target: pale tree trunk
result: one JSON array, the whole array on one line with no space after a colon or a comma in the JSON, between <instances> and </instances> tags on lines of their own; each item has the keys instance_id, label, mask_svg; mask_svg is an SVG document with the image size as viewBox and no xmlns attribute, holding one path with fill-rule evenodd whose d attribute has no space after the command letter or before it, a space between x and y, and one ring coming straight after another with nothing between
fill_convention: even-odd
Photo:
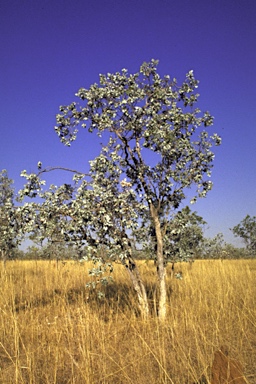
<instances>
[{"instance_id":1,"label":"pale tree trunk","mask_svg":"<svg viewBox=\"0 0 256 384\"><path fill-rule=\"evenodd\" d=\"M6 269L7 255L5 251L1 250L1 257L3 265L4 272Z\"/></svg>"},{"instance_id":2,"label":"pale tree trunk","mask_svg":"<svg viewBox=\"0 0 256 384\"><path fill-rule=\"evenodd\" d=\"M134 261L129 261L129 263L125 265L126 268L129 275L134 288L137 294L140 311L143 318L148 318L149 314L149 310L148 299L146 289L144 284L141 278L139 270L137 266Z\"/></svg>"},{"instance_id":3,"label":"pale tree trunk","mask_svg":"<svg viewBox=\"0 0 256 384\"><path fill-rule=\"evenodd\" d=\"M158 266L157 270L159 282L159 298L158 315L160 320L165 320L166 316L167 289L166 284L166 272L164 264L163 247L163 241L160 223L156 208L155 208L152 203L150 207L151 214L154 224L156 234L157 248L157 266Z\"/></svg>"}]
</instances>

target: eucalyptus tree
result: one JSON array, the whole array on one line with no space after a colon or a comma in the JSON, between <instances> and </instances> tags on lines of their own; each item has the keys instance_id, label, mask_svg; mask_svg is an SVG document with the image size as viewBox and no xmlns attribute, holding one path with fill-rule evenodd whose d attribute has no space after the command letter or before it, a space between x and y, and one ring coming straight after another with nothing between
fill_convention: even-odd
<instances>
[{"instance_id":1,"label":"eucalyptus tree","mask_svg":"<svg viewBox=\"0 0 256 384\"><path fill-rule=\"evenodd\" d=\"M201 216L199 216L196 212L192 212L190 208L187 206L177 212L169 219L164 222L163 220L161 229L163 234L164 242L163 251L165 262L170 262L173 264L180 261L192 261L197 254L204 239L203 232L203 228L206 223ZM150 235L150 241L148 244L150 254L154 257L157 246L156 235L154 226L151 223Z\"/></svg>"},{"instance_id":2,"label":"eucalyptus tree","mask_svg":"<svg viewBox=\"0 0 256 384\"><path fill-rule=\"evenodd\" d=\"M246 246L246 247L250 252L255 254L256 252L256 216L251 217L250 215L246 215L246 217L238 224L231 229L233 233L236 237L241 237L244 242Z\"/></svg>"},{"instance_id":3,"label":"eucalyptus tree","mask_svg":"<svg viewBox=\"0 0 256 384\"><path fill-rule=\"evenodd\" d=\"M226 245L224 240L224 236L222 233L218 233L217 235L212 238L204 238L200 246L200 253L202 258L209 259L221 259L223 255L223 251Z\"/></svg>"},{"instance_id":4,"label":"eucalyptus tree","mask_svg":"<svg viewBox=\"0 0 256 384\"><path fill-rule=\"evenodd\" d=\"M68 219L62 220L62 231L67 241L75 241L87 244L89 253L96 255L95 250L99 244L106 246L110 258L120 258L127 270L138 296L141 311L145 316L149 313L146 289L133 256L133 250L136 244L146 245L150 235L150 226L144 224L150 219L154 228L156 244L154 257L157 259L159 284L159 318L164 319L166 315L167 296L166 291L166 274L163 249L167 249L172 234L167 238L165 224L186 197L186 190L193 191L192 203L196 202L198 197L204 197L212 187L212 183L209 179L214 157L211 147L220 144L222 139L216 134L209 134L208 129L213 123L213 119L209 112L202 113L195 105L198 99L198 82L194 77L193 71L189 71L180 87L175 79L171 79L169 75L162 77L157 72L158 61L153 60L148 63L143 63L138 73L131 74L125 69L114 74L100 75L100 82L87 89L81 87L76 95L80 101L60 108L55 129L62 143L69 146L76 139L79 126L102 137L104 144L100 153L90 164L89 175L75 174L77 185L74 198L62 207L62 215L65 208ZM23 174L28 180L27 195L38 188L41 169L38 175Z\"/></svg>"},{"instance_id":5,"label":"eucalyptus tree","mask_svg":"<svg viewBox=\"0 0 256 384\"><path fill-rule=\"evenodd\" d=\"M7 170L2 170L0 173L0 245L1 257L4 262L9 258L11 258L13 252L18 246L21 240L20 233L20 221L16 209L14 202L15 198L14 194L13 181L8 176Z\"/></svg>"}]
</instances>

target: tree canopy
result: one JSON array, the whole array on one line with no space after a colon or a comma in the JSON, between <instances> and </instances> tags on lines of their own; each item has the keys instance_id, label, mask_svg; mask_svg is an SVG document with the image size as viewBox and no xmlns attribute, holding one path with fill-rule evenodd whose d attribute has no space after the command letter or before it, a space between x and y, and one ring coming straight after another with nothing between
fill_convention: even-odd
<instances>
[{"instance_id":1,"label":"tree canopy","mask_svg":"<svg viewBox=\"0 0 256 384\"><path fill-rule=\"evenodd\" d=\"M248 250L254 253L256 252L256 216L251 217L250 215L246 215L246 217L238 224L234 227L232 229L233 234L237 237L241 237L243 240Z\"/></svg>"},{"instance_id":2,"label":"tree canopy","mask_svg":"<svg viewBox=\"0 0 256 384\"><path fill-rule=\"evenodd\" d=\"M209 134L208 130L213 123L213 119L209 112L202 113L195 105L198 100L198 83L191 69L180 86L176 80L167 75L162 78L157 71L158 61L152 60L148 63L143 63L138 73L131 74L125 69L114 74L100 75L100 84L93 84L89 89L81 88L76 95L80 101L72 102L69 106L60 106L60 112L56 117L57 123L55 130L63 144L70 145L76 139L79 126L101 137L103 142L101 151L95 159L90 161L90 171L87 175L78 173L74 175L74 186L66 185L61 187L63 197L60 205L60 189L51 186L49 191L42 193L43 184L40 177L45 170L39 161L37 174L28 175L24 170L23 175L29 182L21 193L21 197L28 196L32 197L40 193L44 201L43 209L38 206L37 217L47 216L44 220L47 228L53 220L48 220L50 213L57 219L59 231L66 241L86 245L90 257L95 257L98 245L105 246L109 258L119 258L126 268L137 293L142 312L149 313L145 287L133 256L133 250L136 245L146 246L153 226L155 237L155 254L160 291L159 316L164 319L166 312L166 291L164 253L174 233L170 231L166 237L167 223L186 197L186 190L194 191L191 203L195 203L198 197L204 197L213 186L210 179L214 156L211 147L220 144L222 139L216 134Z\"/></svg>"},{"instance_id":3,"label":"tree canopy","mask_svg":"<svg viewBox=\"0 0 256 384\"><path fill-rule=\"evenodd\" d=\"M21 240L20 235L20 230L21 224L17 214L14 203L14 188L12 187L13 181L8 176L7 170L2 170L0 173L0 245L1 257L3 261L6 261L7 259L12 257L13 250L17 248Z\"/></svg>"}]
</instances>

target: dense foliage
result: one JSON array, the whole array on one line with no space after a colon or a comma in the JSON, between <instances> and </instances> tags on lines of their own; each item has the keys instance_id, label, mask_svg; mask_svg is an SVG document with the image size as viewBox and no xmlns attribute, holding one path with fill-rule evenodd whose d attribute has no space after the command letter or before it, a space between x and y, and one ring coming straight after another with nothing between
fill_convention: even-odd
<instances>
[{"instance_id":1,"label":"dense foliage","mask_svg":"<svg viewBox=\"0 0 256 384\"><path fill-rule=\"evenodd\" d=\"M17 248L21 240L20 233L21 222L19 217L18 217L14 202L14 189L12 186L13 182L8 176L7 170L2 170L0 173L0 247L1 257L4 262L14 256L14 252Z\"/></svg>"},{"instance_id":2,"label":"dense foliage","mask_svg":"<svg viewBox=\"0 0 256 384\"><path fill-rule=\"evenodd\" d=\"M256 216L251 217L250 215L247 215L239 224L232 228L233 234L237 237L241 237L243 240L249 252L255 254L256 252Z\"/></svg>"}]
</instances>

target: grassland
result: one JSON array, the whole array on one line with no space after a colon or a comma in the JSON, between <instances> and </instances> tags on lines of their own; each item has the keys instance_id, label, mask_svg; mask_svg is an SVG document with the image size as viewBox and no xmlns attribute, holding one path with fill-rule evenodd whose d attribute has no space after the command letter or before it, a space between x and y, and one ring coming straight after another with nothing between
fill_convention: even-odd
<instances>
[{"instance_id":1,"label":"grassland","mask_svg":"<svg viewBox=\"0 0 256 384\"><path fill-rule=\"evenodd\" d=\"M168 318L165 324L160 324L156 315L156 305L155 278L153 264L141 262L140 268L145 278L150 298L152 314L148 320L142 320L138 314L136 299L125 272L119 264L114 271L114 281L104 289L106 298L101 300L84 286L89 279L87 272L88 265L68 262L57 267L54 262L40 261L20 261L8 262L5 269L1 265L0 276L1 287L0 304L0 383L7 384L113 384L156 384L160 383L193 384L203 373L209 380L209 371L214 351L224 345L228 346L231 356L239 359L243 365L247 382L256 384L256 260L240 260L238 261L196 261L191 268L188 264L181 264L176 267L183 272L183 280L177 280L172 277L168 278L169 293Z\"/></svg>"}]
</instances>

